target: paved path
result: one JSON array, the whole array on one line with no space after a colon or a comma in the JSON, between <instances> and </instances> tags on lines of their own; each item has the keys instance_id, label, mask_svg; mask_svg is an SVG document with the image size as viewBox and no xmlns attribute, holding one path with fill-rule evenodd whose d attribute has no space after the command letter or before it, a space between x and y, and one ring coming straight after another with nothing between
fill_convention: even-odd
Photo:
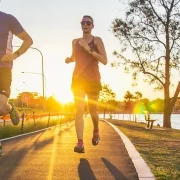
<instances>
[{"instance_id":1,"label":"paved path","mask_svg":"<svg viewBox=\"0 0 180 180\"><path fill-rule=\"evenodd\" d=\"M76 138L75 129L73 124L68 124L68 126L56 127L40 132L16 138L2 142L4 152L2 157L0 157L0 180L79 180L111 180L115 179L120 180L137 180L138 176L136 170L120 137L109 124L100 120L101 140L98 146L92 146L91 142L92 134L92 123L90 118L85 118L85 132L84 136L85 150L84 154L73 153L73 149L76 142Z\"/></svg>"}]
</instances>

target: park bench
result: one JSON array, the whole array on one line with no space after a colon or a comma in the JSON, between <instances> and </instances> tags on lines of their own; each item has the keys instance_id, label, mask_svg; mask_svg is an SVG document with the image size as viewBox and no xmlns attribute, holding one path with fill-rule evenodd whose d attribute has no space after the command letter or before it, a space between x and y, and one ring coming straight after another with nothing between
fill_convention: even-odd
<instances>
[{"instance_id":1,"label":"park bench","mask_svg":"<svg viewBox=\"0 0 180 180\"><path fill-rule=\"evenodd\" d=\"M146 128L148 129L152 129L153 128L153 124L155 120L156 122L156 119L151 119L150 116L149 112L145 112L145 119L147 123Z\"/></svg>"}]
</instances>

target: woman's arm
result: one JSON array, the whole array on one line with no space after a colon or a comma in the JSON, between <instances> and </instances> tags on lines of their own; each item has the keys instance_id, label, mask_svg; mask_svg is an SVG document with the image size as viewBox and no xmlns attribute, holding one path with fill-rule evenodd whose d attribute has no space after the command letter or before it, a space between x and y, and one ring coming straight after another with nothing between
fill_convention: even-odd
<instances>
[{"instance_id":1,"label":"woman's arm","mask_svg":"<svg viewBox=\"0 0 180 180\"><path fill-rule=\"evenodd\" d=\"M96 52L91 50L90 48L90 54L95 57L98 61L105 65L106 65L108 60L107 61L107 57L103 41L102 40L100 37L95 37L95 43L97 47L99 53Z\"/></svg>"},{"instance_id":2,"label":"woman's arm","mask_svg":"<svg viewBox=\"0 0 180 180\"><path fill-rule=\"evenodd\" d=\"M66 62L67 64L75 61L74 52L74 47L77 40L78 39L74 39L72 42L72 53L71 57L67 57L65 60L65 64Z\"/></svg>"},{"instance_id":3,"label":"woman's arm","mask_svg":"<svg viewBox=\"0 0 180 180\"><path fill-rule=\"evenodd\" d=\"M82 39L81 38L79 42L78 42L87 52L93 56L94 56L94 58L100 62L105 65L107 64L107 57L104 45L102 39L99 37L94 37L94 40L96 47L97 45L98 53L96 52L88 46L88 43Z\"/></svg>"}]
</instances>

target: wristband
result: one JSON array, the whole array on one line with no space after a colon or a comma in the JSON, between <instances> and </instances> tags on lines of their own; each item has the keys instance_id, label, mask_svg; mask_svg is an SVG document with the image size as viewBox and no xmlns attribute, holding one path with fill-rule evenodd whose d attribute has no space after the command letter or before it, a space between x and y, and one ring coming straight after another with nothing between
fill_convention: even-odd
<instances>
[{"instance_id":1,"label":"wristband","mask_svg":"<svg viewBox=\"0 0 180 180\"><path fill-rule=\"evenodd\" d=\"M92 49L91 49L89 50L89 54L91 54L95 51Z\"/></svg>"}]
</instances>

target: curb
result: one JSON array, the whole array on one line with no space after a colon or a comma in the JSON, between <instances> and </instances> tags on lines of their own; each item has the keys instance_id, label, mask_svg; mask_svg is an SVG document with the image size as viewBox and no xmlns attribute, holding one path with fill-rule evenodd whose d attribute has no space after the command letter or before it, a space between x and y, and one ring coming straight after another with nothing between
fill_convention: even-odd
<instances>
[{"instance_id":1,"label":"curb","mask_svg":"<svg viewBox=\"0 0 180 180\"><path fill-rule=\"evenodd\" d=\"M109 122L105 120L103 120L107 123L118 133L122 140L127 150L130 157L131 158L136 170L138 174L139 179L142 180L155 180L155 178L148 165L147 164L136 149L135 148L133 144L131 142L116 126Z\"/></svg>"}]
</instances>

